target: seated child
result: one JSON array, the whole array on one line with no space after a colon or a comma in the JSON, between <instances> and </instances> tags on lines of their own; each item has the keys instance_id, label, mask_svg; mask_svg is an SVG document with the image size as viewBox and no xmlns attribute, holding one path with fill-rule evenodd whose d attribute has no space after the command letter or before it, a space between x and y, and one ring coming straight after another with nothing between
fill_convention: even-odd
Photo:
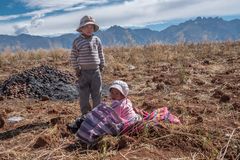
<instances>
[{"instance_id":1,"label":"seated child","mask_svg":"<svg viewBox=\"0 0 240 160\"><path fill-rule=\"evenodd\" d=\"M120 134L122 130L128 126L133 124L138 121L142 119L141 118L138 114L136 114L132 106L131 102L127 97L129 90L129 88L126 82L119 80L115 80L109 89L110 95L111 100L112 98L112 103L109 108L108 104L102 103L100 104L91 111L87 113L85 118L79 127L76 134L79 139L84 142L88 144L94 144L98 139L100 137L104 135L109 134L115 136Z\"/></svg>"},{"instance_id":2,"label":"seated child","mask_svg":"<svg viewBox=\"0 0 240 160\"><path fill-rule=\"evenodd\" d=\"M111 106L120 118L124 124L124 128L132 124L141 119L141 118L135 111L130 100L127 97L127 96L129 92L129 88L126 82L124 82L120 80L117 80L113 82L109 89L110 93L110 96L112 100L112 102Z\"/></svg>"},{"instance_id":3,"label":"seated child","mask_svg":"<svg viewBox=\"0 0 240 160\"><path fill-rule=\"evenodd\" d=\"M91 111L86 114L85 118L80 118L82 119L76 121L77 123L77 128L75 132L79 140L87 144L93 144L98 141L101 136L108 134L115 136L123 134L127 134L131 129L131 127L138 123L143 124L141 123L145 121L150 122L154 122L156 126L161 121L169 122L171 123L180 124L180 120L175 116L170 113L166 107L161 108L157 109L150 113L146 112L147 111L139 110L133 107L131 101L127 97L129 92L129 88L126 82L119 80L115 80L109 89L110 95L112 102L110 106L104 103L100 104ZM135 126L140 130L143 126Z\"/></svg>"}]
</instances>

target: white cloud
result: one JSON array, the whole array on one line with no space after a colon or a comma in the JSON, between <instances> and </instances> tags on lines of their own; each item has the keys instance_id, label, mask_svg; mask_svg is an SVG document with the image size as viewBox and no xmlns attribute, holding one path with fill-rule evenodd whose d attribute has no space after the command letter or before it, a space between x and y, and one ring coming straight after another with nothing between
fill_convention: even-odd
<instances>
[{"instance_id":1,"label":"white cloud","mask_svg":"<svg viewBox=\"0 0 240 160\"><path fill-rule=\"evenodd\" d=\"M236 0L233 0L231 4L225 0L202 1L204 0L199 1L199 0L187 4L185 0L183 5L179 4L180 0L174 0L175 3L170 5L169 1L149 0L148 1L142 0L134 0L136 1L126 2L124 4L120 4L112 6L107 6L74 12L56 16L56 19L67 19L68 23L72 23L76 26L83 15L88 14L93 15L96 19L100 26L110 26L115 24L120 25L127 26L138 25L142 25L150 23L159 23L165 21L182 18L189 18L197 16L215 16L219 15L219 16L235 14L240 14L240 10L235 6L240 6L240 2ZM66 24L63 20L55 23L61 23L62 25ZM54 19L50 17L45 19L46 21ZM175 6L176 3L179 3L178 7Z\"/></svg>"},{"instance_id":2,"label":"white cloud","mask_svg":"<svg viewBox=\"0 0 240 160\"><path fill-rule=\"evenodd\" d=\"M18 17L18 15L12 15L8 16L0 16L0 21L3 20L9 20L14 19Z\"/></svg>"},{"instance_id":3,"label":"white cloud","mask_svg":"<svg viewBox=\"0 0 240 160\"><path fill-rule=\"evenodd\" d=\"M15 15L1 16L0 17L0 21L3 20L10 20L23 17L29 17L37 15L42 14L44 15L48 13L52 13L55 11L61 10L68 11L74 11L79 10L84 8L88 5L92 4L94 5L103 4L108 2L108 0L42 0L38 1L26 0L19 0L26 4L27 9L28 8L38 8L38 10L33 11L25 13Z\"/></svg>"},{"instance_id":4,"label":"white cloud","mask_svg":"<svg viewBox=\"0 0 240 160\"><path fill-rule=\"evenodd\" d=\"M32 33L29 31L33 28L41 28L41 26L44 22L43 18L41 18L45 16L44 15L43 13L39 13L37 14L34 16L33 16L31 20L26 23L22 24L15 24L13 27L15 31L14 32L15 34L30 33Z\"/></svg>"},{"instance_id":5,"label":"white cloud","mask_svg":"<svg viewBox=\"0 0 240 160\"><path fill-rule=\"evenodd\" d=\"M45 8L64 8L72 6L78 4L82 3L83 4L96 4L105 3L108 1L106 0L41 0L37 1L29 0L22 0L27 6L32 8L36 7Z\"/></svg>"},{"instance_id":6,"label":"white cloud","mask_svg":"<svg viewBox=\"0 0 240 160\"><path fill-rule=\"evenodd\" d=\"M36 12L46 13L50 13L59 10L70 11L82 9L86 7L86 6L91 4L95 5L107 3L109 1L107 0L42 0L38 1L26 0L22 0L26 5L27 7L32 8L40 8L40 10Z\"/></svg>"},{"instance_id":7,"label":"white cloud","mask_svg":"<svg viewBox=\"0 0 240 160\"><path fill-rule=\"evenodd\" d=\"M19 34L25 33L25 34L29 33L28 26L28 25L23 26L15 25L13 27L15 31L13 32L18 35Z\"/></svg>"},{"instance_id":8,"label":"white cloud","mask_svg":"<svg viewBox=\"0 0 240 160\"><path fill-rule=\"evenodd\" d=\"M79 10L87 7L85 6L81 5L83 6L72 7L64 9L64 11L74 11Z\"/></svg>"},{"instance_id":9,"label":"white cloud","mask_svg":"<svg viewBox=\"0 0 240 160\"><path fill-rule=\"evenodd\" d=\"M15 29L16 23L12 24L11 22L10 24L4 23L6 24L1 24L0 27L0 35L4 34L11 35L15 34Z\"/></svg>"},{"instance_id":10,"label":"white cloud","mask_svg":"<svg viewBox=\"0 0 240 160\"><path fill-rule=\"evenodd\" d=\"M198 16L217 16L240 15L240 9L239 11L240 4L240 0L231 0L231 3L227 0L214 0L210 1L206 0L191 0L193 1L185 0L140 0L126 1L120 4L120 3L111 5L103 6L87 9L77 10L77 8L82 6L73 6L78 2L86 3L86 1L76 0L62 1L56 0L32 1L28 0L28 6L33 7L39 5L44 9L40 11L42 12L37 11L33 14L32 12L27 14L35 15L40 13L41 16L36 18L35 23L34 20L22 22L19 24L16 22L11 24L12 26L17 25L20 27L28 26L29 33L39 35L43 35L54 34L58 33L61 34L75 31L78 26L80 18L85 15L92 15L96 19L99 24L101 28L108 27L112 25L131 26L141 26L149 24L154 24L177 19L187 19ZM42 16L47 12L51 12L51 8L63 7L65 10L72 11L74 10L74 12L63 13L59 15L55 15L46 17ZM106 0L102 0L98 3L106 3ZM95 3L98 1L88 1L88 3ZM0 30L5 26L0 24ZM12 34L12 29L10 29L8 33ZM37 25L30 25L35 24Z\"/></svg>"},{"instance_id":11,"label":"white cloud","mask_svg":"<svg viewBox=\"0 0 240 160\"><path fill-rule=\"evenodd\" d=\"M0 16L0 21L12 20L14 19L26 17L34 17L38 15L43 15L43 16L47 13L51 13L52 11L52 9L41 9L43 10L39 10L25 13L13 15L4 16Z\"/></svg>"}]
</instances>

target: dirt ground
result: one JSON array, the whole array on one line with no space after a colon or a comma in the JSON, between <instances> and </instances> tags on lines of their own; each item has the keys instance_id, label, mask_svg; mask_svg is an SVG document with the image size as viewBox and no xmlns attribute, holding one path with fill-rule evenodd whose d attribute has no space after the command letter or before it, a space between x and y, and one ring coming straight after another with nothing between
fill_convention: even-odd
<instances>
[{"instance_id":1,"label":"dirt ground","mask_svg":"<svg viewBox=\"0 0 240 160\"><path fill-rule=\"evenodd\" d=\"M76 144L76 137L66 130L66 124L73 121L80 113L79 104L77 99L69 101L45 99L8 96L1 94L0 99L0 159L112 159L116 160L129 159L159 160L178 159L240 159L240 42L227 42L226 43L187 45L182 44L177 46L150 46L127 48L105 48L107 66L103 73L103 82L106 87L114 80L119 79L126 81L131 89L129 97L132 101L135 107L151 111L159 107L167 106L173 114L181 119L182 125L175 125L163 122L162 127L147 130L132 137L110 137L103 144L99 144L98 149L87 149ZM8 58L2 56L0 67L0 85L11 75L15 75L33 67L43 65L50 65L63 72L74 75L73 71L67 61L66 57L55 59L48 58L39 59L34 61L14 59L16 63L11 63ZM18 122L11 122L7 119L14 116L19 116L24 118ZM115 145L107 143L116 141ZM103 99L108 100L106 94Z\"/></svg>"}]
</instances>

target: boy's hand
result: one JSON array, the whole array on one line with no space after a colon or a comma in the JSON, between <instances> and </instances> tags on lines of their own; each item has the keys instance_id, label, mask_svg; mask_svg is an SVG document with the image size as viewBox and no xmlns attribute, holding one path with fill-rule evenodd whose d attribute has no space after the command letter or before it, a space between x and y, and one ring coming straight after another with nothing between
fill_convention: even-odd
<instances>
[{"instance_id":1,"label":"boy's hand","mask_svg":"<svg viewBox=\"0 0 240 160\"><path fill-rule=\"evenodd\" d=\"M100 72L103 72L104 68L104 65L101 65L99 66Z\"/></svg>"},{"instance_id":2,"label":"boy's hand","mask_svg":"<svg viewBox=\"0 0 240 160\"><path fill-rule=\"evenodd\" d=\"M80 77L81 75L81 70L80 69L76 69L76 77Z\"/></svg>"}]
</instances>

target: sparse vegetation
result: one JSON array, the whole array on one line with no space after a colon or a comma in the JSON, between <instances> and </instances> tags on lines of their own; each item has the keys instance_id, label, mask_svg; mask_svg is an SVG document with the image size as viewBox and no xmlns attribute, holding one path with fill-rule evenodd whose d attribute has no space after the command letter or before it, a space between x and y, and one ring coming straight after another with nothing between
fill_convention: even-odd
<instances>
[{"instance_id":1,"label":"sparse vegetation","mask_svg":"<svg viewBox=\"0 0 240 160\"><path fill-rule=\"evenodd\" d=\"M151 127L145 129L139 134L130 136L106 137L98 144L98 149L91 149L75 144L75 137L66 131L65 124L71 121L80 114L78 100L72 101L57 101L20 98L11 98L0 95L0 117L5 124L0 129L0 159L142 159L147 157L151 159L231 159L236 160L240 158L240 51L240 42L229 42L222 43L185 44L181 42L177 45L156 45L104 48L107 65L103 74L103 84L110 84L112 80L119 79L127 81L131 87L130 97L135 107L144 109L148 111L167 105L171 111L180 117L182 125L175 126L163 122L159 128ZM20 50L14 53L7 49L0 55L0 84L13 74L19 73L31 68L42 65L54 66L60 70L73 73L73 70L68 62L70 51L63 49L27 51ZM10 124L6 119L16 114L25 118L16 124ZM10 137L5 133L12 133Z\"/></svg>"}]
</instances>

